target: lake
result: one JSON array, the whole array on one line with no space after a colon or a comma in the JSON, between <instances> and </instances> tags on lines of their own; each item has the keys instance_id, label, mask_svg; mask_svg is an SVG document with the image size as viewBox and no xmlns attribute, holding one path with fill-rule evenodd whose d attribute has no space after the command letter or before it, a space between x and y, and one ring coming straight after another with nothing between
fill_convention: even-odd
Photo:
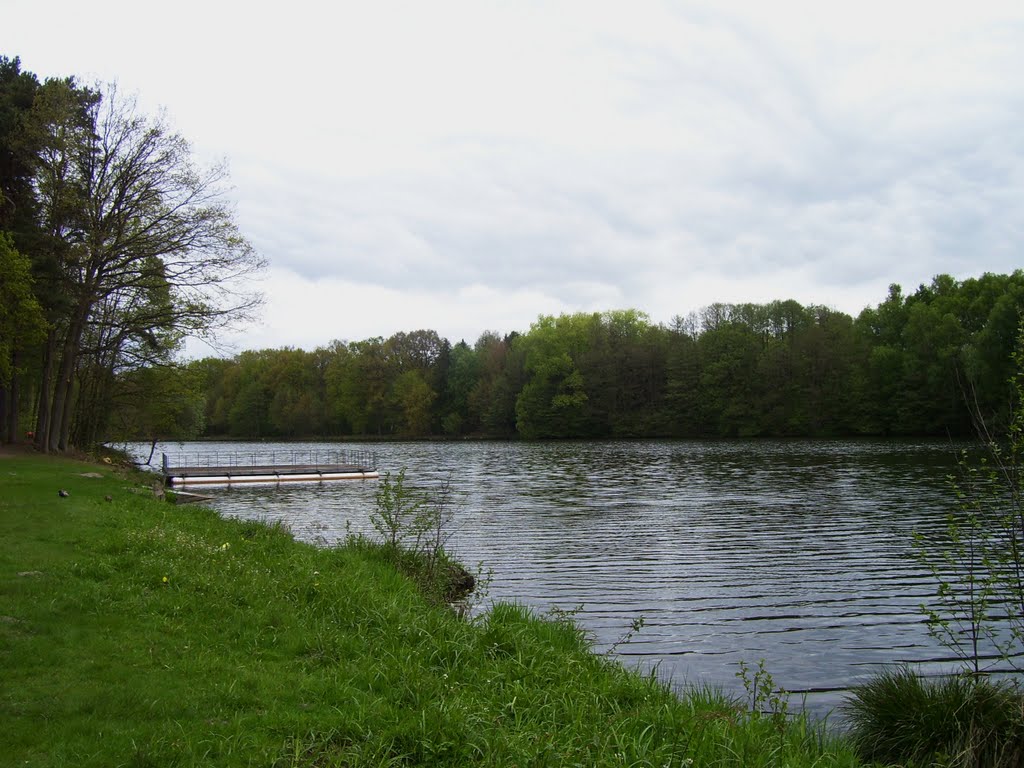
<instances>
[{"instance_id":1,"label":"lake","mask_svg":"<svg viewBox=\"0 0 1024 768\"><path fill-rule=\"evenodd\" d=\"M948 670L953 655L930 637L918 606L935 594L935 583L913 556L912 533L943 528L952 501L945 477L955 470L954 449L947 442L773 440L769 441L443 442L409 442L343 445L377 452L381 473L406 469L406 483L429 488L449 477L456 493L450 550L469 567L481 563L493 573L487 599L525 603L539 611L576 610L576 620L592 633L597 652L608 650L640 616L646 622L639 633L615 650L625 663L640 665L675 683L706 683L743 693L736 675L741 660L755 667L762 657L775 680L818 716L840 704L845 690L888 664L910 663L927 672ZM351 531L368 531L377 481L344 481L335 483L238 486L200 489L214 498L209 504L227 516L285 521L298 539L331 546ZM191 443L160 446L158 451L262 451L325 448L325 444ZM150 446L128 446L144 459Z\"/></svg>"}]
</instances>

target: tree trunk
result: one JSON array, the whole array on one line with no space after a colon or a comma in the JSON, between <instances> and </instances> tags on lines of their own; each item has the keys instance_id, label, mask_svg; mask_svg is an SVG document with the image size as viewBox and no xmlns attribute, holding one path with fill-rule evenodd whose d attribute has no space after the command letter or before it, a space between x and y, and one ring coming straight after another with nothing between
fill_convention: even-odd
<instances>
[{"instance_id":1,"label":"tree trunk","mask_svg":"<svg viewBox=\"0 0 1024 768\"><path fill-rule=\"evenodd\" d=\"M18 355L16 351L13 356L13 371L10 386L7 391L5 406L7 412L5 422L7 441L11 443L20 443L21 439L19 423L20 393L20 382L21 376L17 373ZM0 413L4 412L4 408L0 408ZM2 436L0 442L3 442Z\"/></svg>"},{"instance_id":2,"label":"tree trunk","mask_svg":"<svg viewBox=\"0 0 1024 768\"><path fill-rule=\"evenodd\" d=\"M69 327L62 351L60 369L55 383L50 412L47 445L46 451L56 450L61 451L66 450L73 396L73 381L82 331L84 324L83 320L76 318Z\"/></svg>"},{"instance_id":3,"label":"tree trunk","mask_svg":"<svg viewBox=\"0 0 1024 768\"><path fill-rule=\"evenodd\" d=\"M51 327L48 332L38 398L34 440L36 447L43 452L49 452L49 427L52 404L53 386L52 382L54 363L56 352L56 330Z\"/></svg>"},{"instance_id":4,"label":"tree trunk","mask_svg":"<svg viewBox=\"0 0 1024 768\"><path fill-rule=\"evenodd\" d=\"M95 364L85 359L84 364L77 372L76 400L77 404L70 428L70 434L75 444L80 446L90 444L94 433L95 409L97 405L97 387L94 369Z\"/></svg>"},{"instance_id":5,"label":"tree trunk","mask_svg":"<svg viewBox=\"0 0 1024 768\"><path fill-rule=\"evenodd\" d=\"M69 438L73 416L74 404L77 398L77 394L74 379L74 372L72 372L72 378L69 383L68 391L65 398L63 412L61 418L61 430L57 447L60 452L64 452L68 450L69 446Z\"/></svg>"},{"instance_id":6,"label":"tree trunk","mask_svg":"<svg viewBox=\"0 0 1024 768\"><path fill-rule=\"evenodd\" d=\"M84 447L96 444L107 430L113 405L114 375L106 362L94 361L79 371L76 405L73 416L69 421L71 428L71 438L75 445Z\"/></svg>"},{"instance_id":7,"label":"tree trunk","mask_svg":"<svg viewBox=\"0 0 1024 768\"><path fill-rule=\"evenodd\" d=\"M9 399L8 394L8 390L4 387L0 387L0 445L10 441L8 437L9 432L7 408Z\"/></svg>"}]
</instances>

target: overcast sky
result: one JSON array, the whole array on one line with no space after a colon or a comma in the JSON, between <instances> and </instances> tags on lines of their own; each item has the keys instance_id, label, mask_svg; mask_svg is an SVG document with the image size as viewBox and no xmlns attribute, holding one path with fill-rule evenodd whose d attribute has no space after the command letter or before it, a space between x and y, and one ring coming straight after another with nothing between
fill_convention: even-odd
<instances>
[{"instance_id":1,"label":"overcast sky","mask_svg":"<svg viewBox=\"0 0 1024 768\"><path fill-rule=\"evenodd\" d=\"M167 4L97 0L0 0L0 51L40 77L75 75L85 82L114 80L152 111L162 106L202 160L229 159L240 227L270 264L263 321L233 340L237 349L317 345L426 328L471 344L484 331L525 331L540 314L634 308L663 323L712 303L794 299L856 313L883 300L893 281L910 291L942 272L960 278L1024 268L1024 2L882 2L505 0L383 0L267 3L182 0Z\"/></svg>"}]
</instances>

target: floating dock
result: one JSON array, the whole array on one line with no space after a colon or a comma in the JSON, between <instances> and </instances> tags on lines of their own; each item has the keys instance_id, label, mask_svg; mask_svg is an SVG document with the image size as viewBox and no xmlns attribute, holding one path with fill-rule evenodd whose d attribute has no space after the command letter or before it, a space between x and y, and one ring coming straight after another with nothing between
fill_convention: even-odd
<instances>
[{"instance_id":1,"label":"floating dock","mask_svg":"<svg viewBox=\"0 0 1024 768\"><path fill-rule=\"evenodd\" d=\"M232 452L206 451L183 454L163 454L162 469L165 484L171 486L198 485L216 485L248 483L319 482L341 480L362 480L378 478L376 454L367 451L335 450L311 450L253 452Z\"/></svg>"}]
</instances>

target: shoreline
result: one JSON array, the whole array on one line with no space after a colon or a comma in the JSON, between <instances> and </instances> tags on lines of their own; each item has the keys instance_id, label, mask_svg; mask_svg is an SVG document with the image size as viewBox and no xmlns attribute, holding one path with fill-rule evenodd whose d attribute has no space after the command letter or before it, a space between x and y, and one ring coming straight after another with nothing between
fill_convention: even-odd
<instances>
[{"instance_id":1,"label":"shoreline","mask_svg":"<svg viewBox=\"0 0 1024 768\"><path fill-rule=\"evenodd\" d=\"M13 760L41 765L122 763L133 750L154 764L192 763L217 743L207 762L214 765L279 764L286 754L304 755L300 764L371 764L388 755L411 765L496 765L581 762L589 765L674 764L756 765L781 756L793 766L858 765L848 746L798 717L792 720L753 713L709 690L689 690L682 697L659 682L592 652L582 631L570 622L545 621L514 605L499 605L470 622L426 603L409 581L371 551L340 547L319 550L295 540L280 526L224 519L208 509L167 505L118 468L34 455L6 463L0 553L5 642L0 655L20 702L3 704L10 727L0 743ZM177 723L175 740L164 739L170 722ZM56 486L68 489L68 498L57 498Z\"/></svg>"}]
</instances>

